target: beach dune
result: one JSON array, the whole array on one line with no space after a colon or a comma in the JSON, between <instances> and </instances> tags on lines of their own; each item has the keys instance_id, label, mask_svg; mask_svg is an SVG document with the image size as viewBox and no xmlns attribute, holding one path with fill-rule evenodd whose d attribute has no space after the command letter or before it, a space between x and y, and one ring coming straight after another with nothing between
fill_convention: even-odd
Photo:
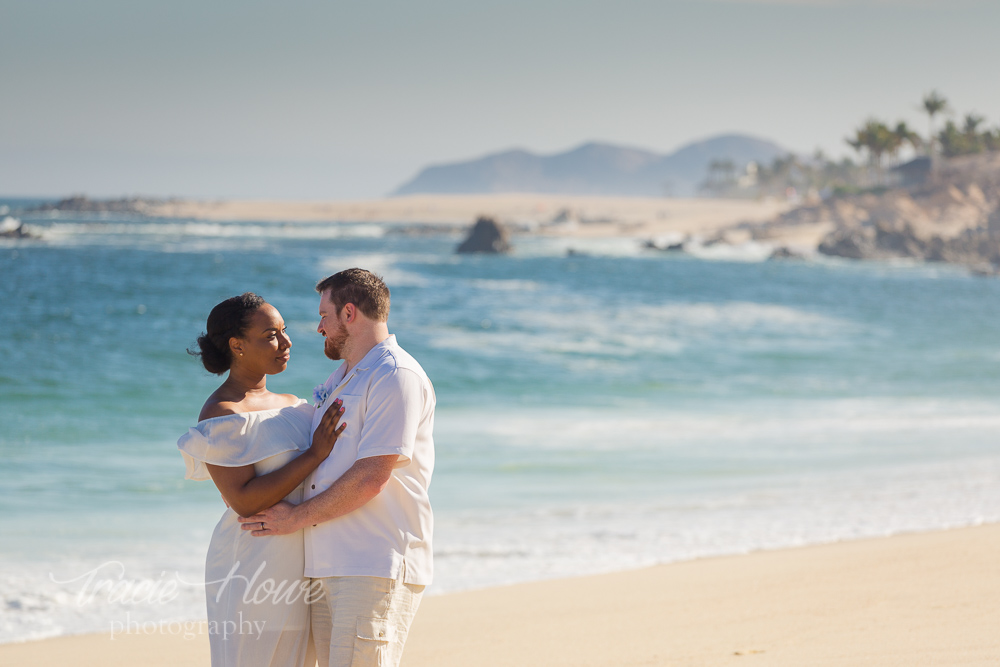
<instances>
[{"instance_id":1,"label":"beach dune","mask_svg":"<svg viewBox=\"0 0 1000 667\"><path fill-rule=\"evenodd\" d=\"M706 666L727 665L812 666L994 666L1000 663L1000 523L985 526L706 559L626 572L523 584L426 598L413 626L402 665L409 667L532 665L614 666L633 665ZM203 633L190 641L176 635L159 634L142 636L87 635L0 646L0 665L209 665L207 639Z\"/></svg>"}]
</instances>

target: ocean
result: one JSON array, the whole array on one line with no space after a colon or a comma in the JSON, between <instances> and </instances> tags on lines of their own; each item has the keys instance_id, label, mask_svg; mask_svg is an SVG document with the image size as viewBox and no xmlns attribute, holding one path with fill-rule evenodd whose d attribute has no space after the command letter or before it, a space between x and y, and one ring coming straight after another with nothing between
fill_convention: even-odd
<instances>
[{"instance_id":1,"label":"ocean","mask_svg":"<svg viewBox=\"0 0 1000 667\"><path fill-rule=\"evenodd\" d=\"M269 379L270 389L306 396L334 370L316 333L317 279L357 265L381 273L392 291L390 329L425 368L437 389L436 466L431 495L436 517L436 580L429 594L624 569L702 557L1000 521L1000 280L976 278L956 267L840 261L764 261L760 248L700 258L645 250L635 241L517 236L509 256L458 256L456 233L414 234L402 224L211 222L17 213L42 239L0 241L0 298L7 323L0 366L0 642L113 629L118 622L166 623L204 618L203 558L223 504L212 483L187 481L175 440L195 422L202 402L220 382L188 354L213 304L244 291L258 292L282 312L293 342L288 371Z\"/></svg>"}]
</instances>

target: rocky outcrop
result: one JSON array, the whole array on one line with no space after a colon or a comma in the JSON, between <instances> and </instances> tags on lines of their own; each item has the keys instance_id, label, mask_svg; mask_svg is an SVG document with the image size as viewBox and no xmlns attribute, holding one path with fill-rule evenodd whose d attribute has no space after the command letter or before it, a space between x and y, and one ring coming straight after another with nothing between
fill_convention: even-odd
<instances>
[{"instance_id":1,"label":"rocky outcrop","mask_svg":"<svg viewBox=\"0 0 1000 667\"><path fill-rule=\"evenodd\" d=\"M27 230L19 219L9 216L0 219L0 238L25 239L37 239L39 236Z\"/></svg>"},{"instance_id":2,"label":"rocky outcrop","mask_svg":"<svg viewBox=\"0 0 1000 667\"><path fill-rule=\"evenodd\" d=\"M828 200L818 204L800 207L753 229L754 238L764 240L810 225L827 225L829 231L817 246L821 254L857 259L884 259L903 258L935 262L960 263L988 273L1000 267L1000 154L987 154L943 162L931 181L911 190L899 189Z\"/></svg>"},{"instance_id":3,"label":"rocky outcrop","mask_svg":"<svg viewBox=\"0 0 1000 667\"><path fill-rule=\"evenodd\" d=\"M690 239L686 237L683 240L674 242L658 242L654 239L650 239L642 243L642 248L650 250L654 250L666 252L683 252L685 249L685 245Z\"/></svg>"},{"instance_id":4,"label":"rocky outcrop","mask_svg":"<svg viewBox=\"0 0 1000 667\"><path fill-rule=\"evenodd\" d=\"M921 239L908 224L898 227L880 221L872 225L839 228L830 233L819 245L818 250L821 254L857 259L879 259L902 258L930 259L931 246L940 246L940 237L936 242Z\"/></svg>"},{"instance_id":5,"label":"rocky outcrop","mask_svg":"<svg viewBox=\"0 0 1000 667\"><path fill-rule=\"evenodd\" d=\"M161 205L169 202L162 200L150 198L137 197L103 200L91 199L84 195L76 195L60 200L53 204L45 204L34 209L31 211L50 212L115 213L138 215L147 215L150 207Z\"/></svg>"},{"instance_id":6,"label":"rocky outcrop","mask_svg":"<svg viewBox=\"0 0 1000 667\"><path fill-rule=\"evenodd\" d=\"M823 254L860 259L908 258L921 260L959 263L973 265L985 262L1000 262L1000 238L997 206L973 183L965 192L952 184L921 196L912 197L906 193L888 193L863 209L864 215L860 221L846 224L842 222L820 243L818 250Z\"/></svg>"},{"instance_id":7,"label":"rocky outcrop","mask_svg":"<svg viewBox=\"0 0 1000 667\"><path fill-rule=\"evenodd\" d=\"M779 260L784 260L788 259L795 260L807 259L805 253L785 246L779 246L772 251L768 258L770 261Z\"/></svg>"},{"instance_id":8,"label":"rocky outcrop","mask_svg":"<svg viewBox=\"0 0 1000 667\"><path fill-rule=\"evenodd\" d=\"M470 231L469 236L457 247L456 252L461 254L472 253L503 254L510 252L511 248L506 230L492 218L486 217L480 217Z\"/></svg>"}]
</instances>

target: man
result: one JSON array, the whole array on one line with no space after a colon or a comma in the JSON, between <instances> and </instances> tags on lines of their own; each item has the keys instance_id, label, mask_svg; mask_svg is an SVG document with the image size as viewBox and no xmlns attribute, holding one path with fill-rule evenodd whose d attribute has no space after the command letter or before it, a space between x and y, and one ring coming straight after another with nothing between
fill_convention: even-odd
<instances>
[{"instance_id":1,"label":"man","mask_svg":"<svg viewBox=\"0 0 1000 667\"><path fill-rule=\"evenodd\" d=\"M313 632L320 665L397 665L424 588L431 582L433 519L427 493L434 464L432 432L436 399L432 385L418 362L403 350L388 331L389 291L379 276L358 268L343 271L321 281L316 288L320 295L318 332L324 336L326 357L344 362L316 392L322 402L313 419L313 437L328 437L336 425L333 418L342 400L344 430L339 435L332 453L305 481L305 501L296 507L284 502L240 522L256 536L279 535L305 529L305 575L323 588L323 598L312 605Z\"/></svg>"}]
</instances>

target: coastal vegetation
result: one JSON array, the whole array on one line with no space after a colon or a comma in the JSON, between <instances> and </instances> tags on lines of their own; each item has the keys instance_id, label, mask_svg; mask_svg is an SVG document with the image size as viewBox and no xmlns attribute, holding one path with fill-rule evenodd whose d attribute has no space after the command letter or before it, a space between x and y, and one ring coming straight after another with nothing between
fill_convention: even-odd
<instances>
[{"instance_id":1,"label":"coastal vegetation","mask_svg":"<svg viewBox=\"0 0 1000 667\"><path fill-rule=\"evenodd\" d=\"M845 141L859 152L866 152L870 162L881 168L883 156L888 155L895 162L902 148L909 145L915 154L939 155L948 158L1000 150L1000 125L992 129L984 127L985 117L972 112L964 114L960 125L950 118L939 132L934 133L934 118L939 114L948 114L950 110L946 99L935 90L923 97L921 108L929 117L929 134L925 139L909 128L904 121L898 121L893 128L878 119L869 119Z\"/></svg>"},{"instance_id":2,"label":"coastal vegetation","mask_svg":"<svg viewBox=\"0 0 1000 667\"><path fill-rule=\"evenodd\" d=\"M844 141L858 153L858 162L848 157L837 161L829 159L819 150L811 158L789 154L776 157L768 164L749 163L742 170L730 159L714 160L709 164L706 178L701 185L701 192L710 196L734 197L775 196L802 197L814 200L831 196L881 192L899 183L893 172L906 159L922 157L934 159L951 158L1000 151L1000 125L988 128L985 116L972 112L965 113L959 121L948 117L943 127L937 129L937 118L953 114L948 100L936 90L923 96L919 109L928 116L927 135L923 136L901 119L893 123L871 116L855 129Z\"/></svg>"},{"instance_id":3,"label":"coastal vegetation","mask_svg":"<svg viewBox=\"0 0 1000 667\"><path fill-rule=\"evenodd\" d=\"M818 149L812 156L804 157L789 153L775 157L770 163L748 163L742 171L729 159L712 161L709 165L707 177L700 187L701 193L712 197L759 198L769 197L788 198L806 197L810 199L819 198L829 194L861 189L864 178L863 168L847 157L837 161L829 158Z\"/></svg>"},{"instance_id":4,"label":"coastal vegetation","mask_svg":"<svg viewBox=\"0 0 1000 667\"><path fill-rule=\"evenodd\" d=\"M860 259L904 259L963 264L982 274L1000 275L1000 127L989 128L983 116L966 112L958 123L950 117L935 131L937 117L950 115L947 99L935 91L925 96L921 107L928 117L928 135L922 138L901 122L892 125L873 118L865 121L846 140L866 161L844 172L845 179L834 187L833 195L809 201L754 230L756 238L773 238L808 226L822 234L817 250L823 254ZM901 164L901 158L906 154L913 158Z\"/></svg>"}]
</instances>

